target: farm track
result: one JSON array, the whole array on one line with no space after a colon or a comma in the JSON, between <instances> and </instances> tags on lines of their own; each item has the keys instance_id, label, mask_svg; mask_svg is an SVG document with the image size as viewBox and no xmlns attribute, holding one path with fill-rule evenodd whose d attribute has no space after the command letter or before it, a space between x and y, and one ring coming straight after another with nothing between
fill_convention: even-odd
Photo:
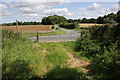
<instances>
[{"instance_id":1,"label":"farm track","mask_svg":"<svg viewBox=\"0 0 120 80\"><path fill-rule=\"evenodd\" d=\"M69 52L64 48L63 48L66 52L66 53L70 59L67 60L68 67L75 68L80 68L83 72L89 76L89 79L87 80L94 80L92 77L89 67L88 69L87 66L91 65L91 61L90 60L86 60L80 59L76 57L70 52Z\"/></svg>"},{"instance_id":2,"label":"farm track","mask_svg":"<svg viewBox=\"0 0 120 80\"><path fill-rule=\"evenodd\" d=\"M71 53L69 52L65 53L67 54L69 58L70 58L67 62L69 66L70 67L74 68L78 67L82 67L82 70L86 73L90 72L88 71L90 70L83 67L90 65L91 62L87 60L77 59L79 58L73 57L75 56ZM67 50L65 48L62 49Z\"/></svg>"}]
</instances>

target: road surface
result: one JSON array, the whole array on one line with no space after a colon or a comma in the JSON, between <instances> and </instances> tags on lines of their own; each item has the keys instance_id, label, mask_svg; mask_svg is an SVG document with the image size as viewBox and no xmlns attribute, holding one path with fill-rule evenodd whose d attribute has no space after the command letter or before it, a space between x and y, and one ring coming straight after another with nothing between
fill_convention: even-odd
<instances>
[{"instance_id":1,"label":"road surface","mask_svg":"<svg viewBox=\"0 0 120 80\"><path fill-rule=\"evenodd\" d=\"M39 41L42 42L57 42L70 41L76 41L79 37L80 39L80 33L77 32L79 31L75 31L62 28L59 27L59 29L65 30L67 33L66 34L62 34L49 36L39 36ZM38 39L35 37L29 37L30 40L35 41ZM56 27L58 27L57 25Z\"/></svg>"}]
</instances>

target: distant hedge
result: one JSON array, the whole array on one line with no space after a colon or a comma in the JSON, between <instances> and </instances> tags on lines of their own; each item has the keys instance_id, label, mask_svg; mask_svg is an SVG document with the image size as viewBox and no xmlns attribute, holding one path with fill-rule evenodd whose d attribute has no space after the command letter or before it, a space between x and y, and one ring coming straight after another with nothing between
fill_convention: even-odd
<instances>
[{"instance_id":1,"label":"distant hedge","mask_svg":"<svg viewBox=\"0 0 120 80\"><path fill-rule=\"evenodd\" d=\"M58 26L65 28L70 29L80 28L79 27L79 23L75 22L73 23L63 23Z\"/></svg>"},{"instance_id":2,"label":"distant hedge","mask_svg":"<svg viewBox=\"0 0 120 80\"><path fill-rule=\"evenodd\" d=\"M111 24L104 24L106 25L98 26L94 26L90 28L90 32L92 36L92 37L102 39L111 39L116 40L120 39L120 24L115 25L117 24L109 25Z\"/></svg>"}]
</instances>

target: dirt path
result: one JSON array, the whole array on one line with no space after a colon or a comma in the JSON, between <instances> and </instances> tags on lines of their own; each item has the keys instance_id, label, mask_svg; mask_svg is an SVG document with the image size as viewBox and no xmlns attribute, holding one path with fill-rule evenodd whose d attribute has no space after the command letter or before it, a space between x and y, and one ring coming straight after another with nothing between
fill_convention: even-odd
<instances>
[{"instance_id":1,"label":"dirt path","mask_svg":"<svg viewBox=\"0 0 120 80\"><path fill-rule=\"evenodd\" d=\"M84 71L82 72L88 73L89 69L87 69L84 67L90 65L90 61L86 60L82 60L75 57L74 56L72 53L68 52L67 51L67 55L68 55L70 59L67 61L69 66L70 67L74 68L78 67L82 67L80 68ZM65 48L64 50L66 50Z\"/></svg>"}]
</instances>

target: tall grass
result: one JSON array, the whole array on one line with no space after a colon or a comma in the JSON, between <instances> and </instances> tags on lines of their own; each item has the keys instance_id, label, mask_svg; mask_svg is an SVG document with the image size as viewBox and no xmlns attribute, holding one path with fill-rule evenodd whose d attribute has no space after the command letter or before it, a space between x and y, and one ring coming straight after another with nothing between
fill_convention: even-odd
<instances>
[{"instance_id":1,"label":"tall grass","mask_svg":"<svg viewBox=\"0 0 120 80\"><path fill-rule=\"evenodd\" d=\"M73 69L68 67L67 61L69 58L67 54L65 53L67 53L64 49L62 44L58 43L36 43L32 42L29 40L21 36L22 35L18 33L14 33L10 31L3 30L2 39L2 46L3 44L2 50L3 50L2 54L3 58L2 56L3 75L3 79L21 79L23 80L30 79L34 80L35 78L39 79L44 78L74 78L79 80L81 78L86 79L86 74L85 74L80 70L79 70L76 68Z\"/></svg>"},{"instance_id":2,"label":"tall grass","mask_svg":"<svg viewBox=\"0 0 120 80\"><path fill-rule=\"evenodd\" d=\"M3 45L2 47L3 49L2 54L3 58L2 56L3 62L2 60L3 70L3 78L24 78L22 79L28 78L32 75L34 75L34 71L31 70L34 68L29 65L31 64L39 64L39 56L41 55L37 56L34 53L37 51L32 48L33 43L29 40L25 38L22 38L20 34L18 33L14 33L10 31L3 30L2 35L2 41Z\"/></svg>"}]
</instances>

